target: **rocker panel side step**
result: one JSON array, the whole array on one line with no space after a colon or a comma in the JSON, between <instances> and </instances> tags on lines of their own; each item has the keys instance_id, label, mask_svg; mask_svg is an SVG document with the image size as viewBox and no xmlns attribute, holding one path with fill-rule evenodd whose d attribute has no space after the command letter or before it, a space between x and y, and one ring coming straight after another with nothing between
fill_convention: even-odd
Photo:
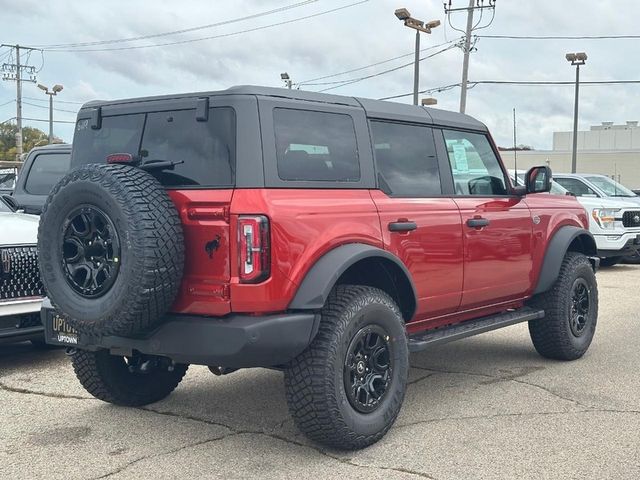
<instances>
[{"instance_id":1,"label":"rocker panel side step","mask_svg":"<svg viewBox=\"0 0 640 480\"><path fill-rule=\"evenodd\" d=\"M504 327L527 321L539 319L544 317L544 311L526 307L520 309L467 321L454 325L442 327L426 332L421 332L410 336L409 341L409 350L412 352L417 352L436 345L442 344L487 332Z\"/></svg>"}]
</instances>

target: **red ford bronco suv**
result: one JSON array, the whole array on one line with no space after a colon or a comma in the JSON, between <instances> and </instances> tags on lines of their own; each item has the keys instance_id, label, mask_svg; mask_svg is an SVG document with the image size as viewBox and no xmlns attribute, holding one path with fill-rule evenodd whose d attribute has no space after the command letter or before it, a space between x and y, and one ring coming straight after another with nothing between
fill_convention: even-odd
<instances>
[{"instance_id":1,"label":"red ford bronco suv","mask_svg":"<svg viewBox=\"0 0 640 480\"><path fill-rule=\"evenodd\" d=\"M548 358L570 360L582 357L591 342L597 322L596 248L583 207L571 196L538 195L550 189L551 173L547 166L529 170L524 186L512 186L486 125L462 114L395 103L290 90L246 86L215 92L89 103L80 109L75 130L70 171L54 188L45 205L39 227L40 268L48 296L42 312L48 343L71 346L73 367L81 383L94 397L119 405L142 405L161 400L177 387L190 364L207 365L217 375L248 367L270 367L283 370L287 401L297 427L314 441L337 448L358 449L376 442L390 429L400 410L407 385L410 352L527 320L536 351Z\"/></svg>"}]
</instances>

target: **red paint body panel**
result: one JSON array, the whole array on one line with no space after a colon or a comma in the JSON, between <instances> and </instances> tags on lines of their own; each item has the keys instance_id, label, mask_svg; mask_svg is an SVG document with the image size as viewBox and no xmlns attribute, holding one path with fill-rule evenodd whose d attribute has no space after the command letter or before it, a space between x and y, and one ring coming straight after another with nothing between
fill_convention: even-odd
<instances>
[{"instance_id":1,"label":"red paint body panel","mask_svg":"<svg viewBox=\"0 0 640 480\"><path fill-rule=\"evenodd\" d=\"M233 312L274 312L286 309L307 272L323 254L340 245L350 243L363 243L382 248L380 223L376 209L368 190L277 189L237 189L234 194L231 211L231 230L235 231L236 215L249 214L263 214L269 218L271 231L271 279L261 284L240 284L237 277L237 257L232 247L231 307Z\"/></svg>"},{"instance_id":2,"label":"red paint body panel","mask_svg":"<svg viewBox=\"0 0 640 480\"><path fill-rule=\"evenodd\" d=\"M418 305L415 320L438 316L454 312L459 308L463 282L463 240L460 214L456 204L451 198L391 198L381 191L372 190L371 195L379 211L384 247L403 261L412 276L418 297ZM417 223L417 229L410 232L389 232L388 223L407 220Z\"/></svg>"},{"instance_id":3,"label":"red paint body panel","mask_svg":"<svg viewBox=\"0 0 640 480\"><path fill-rule=\"evenodd\" d=\"M169 190L168 192L178 211L182 222L185 242L185 265L183 279L179 294L172 307L171 312L207 315L225 315L231 311L231 304L229 296L230 268L230 243L229 210L234 190L226 190ZM205 249L209 243L210 253Z\"/></svg>"},{"instance_id":4,"label":"red paint body panel","mask_svg":"<svg viewBox=\"0 0 640 480\"><path fill-rule=\"evenodd\" d=\"M486 198L481 197L473 198L461 197L455 199L455 203L459 206L463 224L465 249L464 253L465 269L461 309L466 310L523 297L531 285L532 255L532 221L528 205L520 197ZM469 227L466 223L471 218L485 218L491 223L487 226L480 228Z\"/></svg>"},{"instance_id":5,"label":"red paint body panel","mask_svg":"<svg viewBox=\"0 0 640 480\"><path fill-rule=\"evenodd\" d=\"M410 333L455 323L521 306L532 293L538 278L547 244L557 229L564 225L588 227L586 214L575 198L538 194L525 197L483 198L392 198L376 190L268 189L238 189L234 190L173 190L168 191L179 212L183 225L186 252L185 273L179 295L172 308L172 312L208 316L222 316L232 312L264 314L285 311L308 271L328 251L346 243L363 243L388 250L402 260L412 275L418 296L417 312L407 328ZM270 220L271 276L259 284L243 284L239 282L237 222L238 215L265 214ZM389 232L388 223L404 219L416 222L418 228L411 232ZM466 226L466 220L477 216L489 219L490 225L479 230Z\"/></svg>"}]
</instances>

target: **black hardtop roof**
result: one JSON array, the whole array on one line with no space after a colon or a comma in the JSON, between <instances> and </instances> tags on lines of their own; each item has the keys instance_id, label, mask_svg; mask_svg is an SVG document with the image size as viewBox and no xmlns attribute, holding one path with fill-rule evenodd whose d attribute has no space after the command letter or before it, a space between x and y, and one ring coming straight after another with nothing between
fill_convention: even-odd
<instances>
[{"instance_id":1,"label":"black hardtop roof","mask_svg":"<svg viewBox=\"0 0 640 480\"><path fill-rule=\"evenodd\" d=\"M148 102L160 102L164 100L171 100L229 95L249 95L261 97L270 97L360 107L364 109L368 117L404 121L409 121L477 130L487 130L486 126L474 118L464 114L444 110L388 101L313 92L301 90L247 85L231 87L225 90L165 95L133 98L108 101L91 101L83 105L81 109L90 109L103 106L120 105Z\"/></svg>"}]
</instances>

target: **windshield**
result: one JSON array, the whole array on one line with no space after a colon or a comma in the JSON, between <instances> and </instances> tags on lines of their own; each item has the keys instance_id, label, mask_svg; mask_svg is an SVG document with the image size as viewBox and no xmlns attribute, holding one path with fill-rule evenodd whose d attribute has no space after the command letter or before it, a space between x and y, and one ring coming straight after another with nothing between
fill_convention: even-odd
<instances>
[{"instance_id":1,"label":"windshield","mask_svg":"<svg viewBox=\"0 0 640 480\"><path fill-rule=\"evenodd\" d=\"M607 177L597 176L584 177L601 190L608 196L621 197L636 197L637 195L632 191L626 187L619 183Z\"/></svg>"}]
</instances>

